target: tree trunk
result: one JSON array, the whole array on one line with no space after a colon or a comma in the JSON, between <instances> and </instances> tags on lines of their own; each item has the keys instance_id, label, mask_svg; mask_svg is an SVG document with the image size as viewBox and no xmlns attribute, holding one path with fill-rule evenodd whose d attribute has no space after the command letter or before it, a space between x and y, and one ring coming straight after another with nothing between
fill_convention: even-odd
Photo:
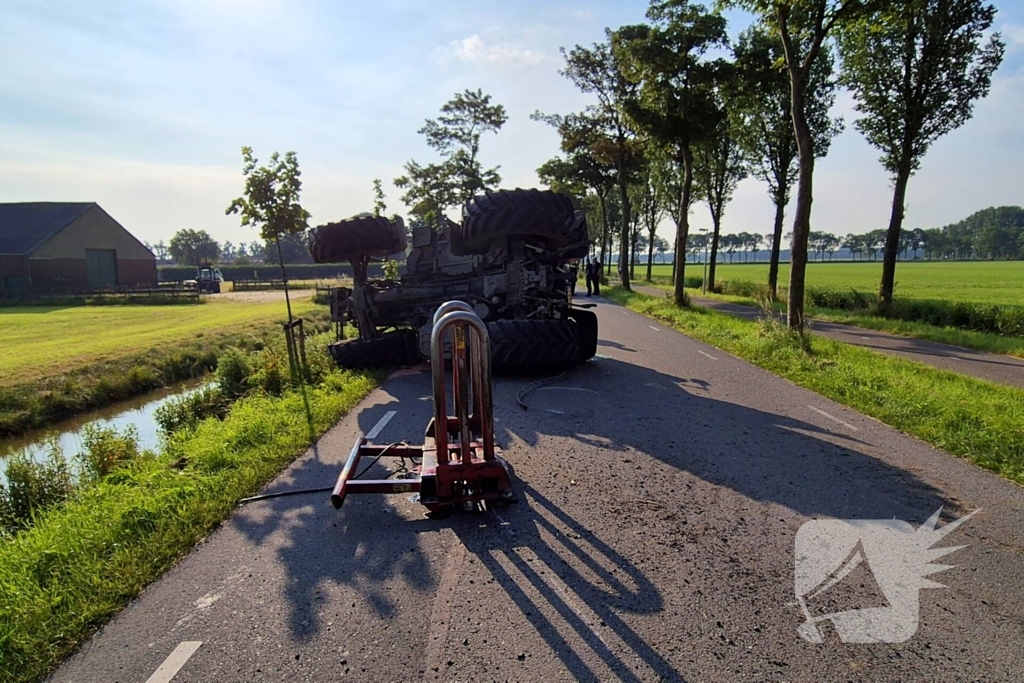
<instances>
[{"instance_id":1,"label":"tree trunk","mask_svg":"<svg viewBox=\"0 0 1024 683\"><path fill-rule=\"evenodd\" d=\"M774 199L776 208L770 261L768 282L773 301L777 296L777 290L779 263L785 209L782 192L781 191L776 194Z\"/></svg>"},{"instance_id":2,"label":"tree trunk","mask_svg":"<svg viewBox=\"0 0 1024 683\"><path fill-rule=\"evenodd\" d=\"M279 263L282 273L282 280L286 302L289 324L293 323L293 317L288 287L288 281L280 243L280 236L275 234L275 241L279 259Z\"/></svg>"},{"instance_id":3,"label":"tree trunk","mask_svg":"<svg viewBox=\"0 0 1024 683\"><path fill-rule=\"evenodd\" d=\"M652 269L654 250L654 239L655 235L653 231L650 235L648 253L646 280L648 282L652 282Z\"/></svg>"},{"instance_id":4,"label":"tree trunk","mask_svg":"<svg viewBox=\"0 0 1024 683\"><path fill-rule=\"evenodd\" d=\"M603 193L598 194L601 212L602 222L602 233L600 257L602 265L605 263L606 253L606 248L609 231L607 211L605 197ZM602 274L598 273L599 277Z\"/></svg>"},{"instance_id":5,"label":"tree trunk","mask_svg":"<svg viewBox=\"0 0 1024 683\"><path fill-rule=\"evenodd\" d=\"M717 256L719 243L719 239L720 221L718 215L712 211L713 229L711 247L708 265L707 291L714 293Z\"/></svg>"},{"instance_id":6,"label":"tree trunk","mask_svg":"<svg viewBox=\"0 0 1024 683\"><path fill-rule=\"evenodd\" d=\"M798 150L798 188L791 247L790 278L787 307L787 323L790 329L803 333L804 325L804 294L811 212L813 197L813 179L814 157L813 141L804 110L804 97L805 81L791 72L792 106L792 115Z\"/></svg>"},{"instance_id":7,"label":"tree trunk","mask_svg":"<svg viewBox=\"0 0 1024 683\"><path fill-rule=\"evenodd\" d=\"M631 213L627 189L627 182L623 160L620 153L618 168L618 184L621 206L621 219L620 244L618 264L621 286L627 291L631 291L629 269L628 271L631 241L629 233Z\"/></svg>"},{"instance_id":8,"label":"tree trunk","mask_svg":"<svg viewBox=\"0 0 1024 683\"><path fill-rule=\"evenodd\" d=\"M908 161L900 164L894 184L894 195L883 260L882 277L879 293L878 307L880 311L885 311L891 306L892 301L895 277L896 261L898 254L900 233L905 211L905 196L910 174L910 165Z\"/></svg>"},{"instance_id":9,"label":"tree trunk","mask_svg":"<svg viewBox=\"0 0 1024 683\"><path fill-rule=\"evenodd\" d=\"M677 224L678 228L675 249L675 259L676 265L674 275L674 301L677 306L682 306L686 304L685 283L685 263L687 251L687 243L689 227L688 218L688 212L693 180L693 157L688 145L683 151L683 162L684 170L681 199L679 204Z\"/></svg>"}]
</instances>

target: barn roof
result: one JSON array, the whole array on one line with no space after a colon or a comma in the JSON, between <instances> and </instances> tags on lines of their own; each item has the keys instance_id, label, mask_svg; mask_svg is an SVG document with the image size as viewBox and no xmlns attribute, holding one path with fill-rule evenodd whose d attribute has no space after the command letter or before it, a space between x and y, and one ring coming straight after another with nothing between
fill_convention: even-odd
<instances>
[{"instance_id":1,"label":"barn roof","mask_svg":"<svg viewBox=\"0 0 1024 683\"><path fill-rule=\"evenodd\" d=\"M0 203L0 254L11 255L29 255L92 207L96 203L34 202L24 203Z\"/></svg>"}]
</instances>

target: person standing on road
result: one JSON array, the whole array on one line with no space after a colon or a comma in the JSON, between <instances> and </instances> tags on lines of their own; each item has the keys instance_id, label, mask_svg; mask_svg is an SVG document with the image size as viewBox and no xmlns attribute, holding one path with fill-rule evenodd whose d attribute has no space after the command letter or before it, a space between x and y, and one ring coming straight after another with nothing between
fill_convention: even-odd
<instances>
[{"instance_id":1,"label":"person standing on road","mask_svg":"<svg viewBox=\"0 0 1024 683\"><path fill-rule=\"evenodd\" d=\"M585 262L585 277L587 292L586 296L588 297L592 296L593 265L591 257L587 256Z\"/></svg>"},{"instance_id":2,"label":"person standing on road","mask_svg":"<svg viewBox=\"0 0 1024 683\"><path fill-rule=\"evenodd\" d=\"M600 296L600 284L603 271L603 265L598 257L594 257L592 265L592 277L593 281L594 295Z\"/></svg>"}]
</instances>

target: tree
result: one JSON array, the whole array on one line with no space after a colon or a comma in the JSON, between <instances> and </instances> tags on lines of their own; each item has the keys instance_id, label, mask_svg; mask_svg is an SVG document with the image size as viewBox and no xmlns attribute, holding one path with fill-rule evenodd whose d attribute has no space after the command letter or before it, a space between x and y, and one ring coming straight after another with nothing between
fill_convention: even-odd
<instances>
[{"instance_id":1,"label":"tree","mask_svg":"<svg viewBox=\"0 0 1024 683\"><path fill-rule=\"evenodd\" d=\"M723 118L713 135L706 143L698 146L695 156L696 167L695 182L708 205L713 225L708 275L709 287L714 290L717 257L722 217L739 181L746 177L746 166L738 145L730 130L727 120ZM730 262L736 247L734 240L730 239Z\"/></svg>"},{"instance_id":2,"label":"tree","mask_svg":"<svg viewBox=\"0 0 1024 683\"><path fill-rule=\"evenodd\" d=\"M656 234L657 228L664 214L664 210L652 170L649 164L640 179L632 186L633 196L632 202L636 209L638 232L643 231L638 242L638 246L647 248L647 261L646 282L652 282L653 257L656 246Z\"/></svg>"},{"instance_id":3,"label":"tree","mask_svg":"<svg viewBox=\"0 0 1024 683\"><path fill-rule=\"evenodd\" d=\"M198 268L204 265L217 262L220 256L220 246L206 231L200 230L183 229L173 235L168 246L168 253L173 260L180 265L193 265Z\"/></svg>"},{"instance_id":4,"label":"tree","mask_svg":"<svg viewBox=\"0 0 1024 683\"><path fill-rule=\"evenodd\" d=\"M531 115L531 119L548 123L557 129L561 138L561 148L566 155L565 159L557 158L550 160L537 169L542 182L554 190L582 196L587 188L592 190L598 201L600 222L600 259L607 264L606 253L610 239L609 226L608 196L615 184L617 175L614 152L603 121L591 112L578 113L565 116L543 114L538 111Z\"/></svg>"},{"instance_id":5,"label":"tree","mask_svg":"<svg viewBox=\"0 0 1024 683\"><path fill-rule=\"evenodd\" d=\"M442 106L438 119L429 119L418 132L426 137L427 144L441 155L442 162L422 165L411 159L405 166L406 173L393 181L396 187L407 190L401 199L410 209L410 214L430 224L437 224L447 209L465 202L473 196L500 183L498 168L483 169L478 159L481 136L486 132L497 132L508 119L503 105L492 105L490 96L479 90L455 94L451 100Z\"/></svg>"},{"instance_id":6,"label":"tree","mask_svg":"<svg viewBox=\"0 0 1024 683\"><path fill-rule=\"evenodd\" d=\"M276 152L270 155L269 165L258 167L251 146L242 148L244 185L244 195L232 201L225 214L240 214L242 226L251 225L259 229L262 239L275 244L282 273L289 323L293 320L289 294L287 277L281 245L282 238L304 232L308 227L309 213L298 203L301 189L300 173L296 153L290 150L282 157Z\"/></svg>"},{"instance_id":7,"label":"tree","mask_svg":"<svg viewBox=\"0 0 1024 683\"><path fill-rule=\"evenodd\" d=\"M973 102L988 93L992 75L1002 61L1004 46L998 34L984 38L994 19L996 8L979 0L903 0L889 4L876 16L864 17L844 25L837 35L843 66L842 83L851 89L862 117L854 123L870 143L881 150L883 167L893 176L893 203L886 241L878 308L884 310L891 306L908 179L918 168L931 143L967 122L971 117Z\"/></svg>"},{"instance_id":8,"label":"tree","mask_svg":"<svg viewBox=\"0 0 1024 683\"><path fill-rule=\"evenodd\" d=\"M266 259L266 249L264 243L253 241L248 246L248 254L254 261L264 262Z\"/></svg>"},{"instance_id":9,"label":"tree","mask_svg":"<svg viewBox=\"0 0 1024 683\"><path fill-rule=\"evenodd\" d=\"M808 117L808 90L826 39L835 28L870 12L882 0L729 0L731 4L736 4L757 14L779 37L783 45L784 60L790 81L791 111L798 152L798 186L791 247L790 274L787 308L787 323L789 327L802 333L804 328L804 293L813 190L813 173L816 154L814 137Z\"/></svg>"},{"instance_id":10,"label":"tree","mask_svg":"<svg viewBox=\"0 0 1024 683\"><path fill-rule=\"evenodd\" d=\"M785 210L796 175L797 146L793 128L790 79L784 67L785 51L781 39L761 25L754 25L742 33L733 50L736 76L731 85L729 113L732 129L752 175L767 183L775 211L768 283L773 299L777 291L779 257ZM834 67L831 51L823 45L820 56L812 65L805 100L807 122L815 141L814 152L819 159L827 153L831 139L842 130L841 120L829 118L829 111L835 99L835 80L832 75Z\"/></svg>"},{"instance_id":11,"label":"tree","mask_svg":"<svg viewBox=\"0 0 1024 683\"><path fill-rule=\"evenodd\" d=\"M457 94L441 107L441 114L437 119L427 120L425 125L418 132L426 137L427 143L444 157L454 180L458 202L463 203L485 189L496 186L500 183L498 168L483 170L478 159L481 135L486 132L497 133L507 120L507 113L501 104L492 105L490 96L483 93L481 89L474 91L468 90Z\"/></svg>"},{"instance_id":12,"label":"tree","mask_svg":"<svg viewBox=\"0 0 1024 683\"><path fill-rule=\"evenodd\" d=\"M169 254L167 245L161 240L150 247L157 261L165 261L169 259Z\"/></svg>"},{"instance_id":13,"label":"tree","mask_svg":"<svg viewBox=\"0 0 1024 683\"><path fill-rule=\"evenodd\" d=\"M617 53L621 55L631 80L640 84L640 96L629 103L630 118L651 139L656 142L682 171L679 200L674 202L677 233L675 249L674 298L677 305L685 305L685 257L689 232L689 210L693 188L693 160L692 145L700 143L714 130L723 115L716 105L712 91L718 71L724 61L704 59L708 50L726 45L725 18L687 0L653 0L646 15L653 25L626 26L616 32Z\"/></svg>"},{"instance_id":14,"label":"tree","mask_svg":"<svg viewBox=\"0 0 1024 683\"><path fill-rule=\"evenodd\" d=\"M374 208L374 215L378 217L383 215L386 210L385 196L382 187L381 179L374 179L373 182Z\"/></svg>"},{"instance_id":15,"label":"tree","mask_svg":"<svg viewBox=\"0 0 1024 683\"><path fill-rule=\"evenodd\" d=\"M314 262L308 247L308 232L303 232L285 235L280 238L279 250L277 244L273 242L268 242L265 247L265 253L264 264L310 264Z\"/></svg>"},{"instance_id":16,"label":"tree","mask_svg":"<svg viewBox=\"0 0 1024 683\"><path fill-rule=\"evenodd\" d=\"M609 31L609 42L594 44L590 49L578 45L568 52L562 49L565 65L560 73L571 80L578 89L597 98L598 103L589 107L585 113L590 120L600 125L616 170L616 181L622 218L620 226L619 268L622 287L630 291L630 278L627 265L629 259L631 210L628 194L628 187L635 155L633 148L634 132L625 114L626 104L635 98L635 84L628 80L623 73L619 57L610 44L611 36Z\"/></svg>"},{"instance_id":17,"label":"tree","mask_svg":"<svg viewBox=\"0 0 1024 683\"><path fill-rule=\"evenodd\" d=\"M401 198L408 208L411 215L427 224L438 225L447 209L458 204L457 191L448 167L444 164L431 163L423 166L411 159L405 166L406 174L393 180L395 186L406 191Z\"/></svg>"},{"instance_id":18,"label":"tree","mask_svg":"<svg viewBox=\"0 0 1024 683\"><path fill-rule=\"evenodd\" d=\"M658 256L662 258L662 262L664 262L664 257L670 246L669 242L663 237L655 235L654 248Z\"/></svg>"}]
</instances>

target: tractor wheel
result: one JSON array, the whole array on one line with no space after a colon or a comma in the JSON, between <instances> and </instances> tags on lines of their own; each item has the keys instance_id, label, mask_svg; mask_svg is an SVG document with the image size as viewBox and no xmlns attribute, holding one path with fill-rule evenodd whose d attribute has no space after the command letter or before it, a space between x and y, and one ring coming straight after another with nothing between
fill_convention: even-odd
<instances>
[{"instance_id":1,"label":"tractor wheel","mask_svg":"<svg viewBox=\"0 0 1024 683\"><path fill-rule=\"evenodd\" d=\"M580 343L580 353L579 360L582 362L590 359L596 354L598 339L598 323L597 316L592 311L581 309L573 309L570 313L569 317L575 321L577 326Z\"/></svg>"},{"instance_id":2,"label":"tractor wheel","mask_svg":"<svg viewBox=\"0 0 1024 683\"><path fill-rule=\"evenodd\" d=\"M541 243L549 249L560 249L580 240L580 224L569 198L565 195L554 192L534 189L516 189L512 190L488 191L472 198L465 204L461 229L461 248L467 253L484 253L495 239L513 236ZM586 248L585 244L582 248L585 256Z\"/></svg>"},{"instance_id":3,"label":"tractor wheel","mask_svg":"<svg viewBox=\"0 0 1024 683\"><path fill-rule=\"evenodd\" d=\"M367 369L397 367L418 362L417 335L413 330L399 330L385 334L378 338L366 340L353 339L335 342L329 345L328 350L338 366L344 369Z\"/></svg>"},{"instance_id":4,"label":"tractor wheel","mask_svg":"<svg viewBox=\"0 0 1024 683\"><path fill-rule=\"evenodd\" d=\"M491 347L492 367L502 369L521 368L526 369L573 365L579 361L581 351L579 332L575 323L565 320L500 320L486 323Z\"/></svg>"},{"instance_id":5,"label":"tractor wheel","mask_svg":"<svg viewBox=\"0 0 1024 683\"><path fill-rule=\"evenodd\" d=\"M404 224L400 218L394 221L385 218L366 215L351 218L317 227L310 231L309 242L310 253L316 263L332 263L348 261L362 257L381 258L405 250L407 243Z\"/></svg>"}]
</instances>

